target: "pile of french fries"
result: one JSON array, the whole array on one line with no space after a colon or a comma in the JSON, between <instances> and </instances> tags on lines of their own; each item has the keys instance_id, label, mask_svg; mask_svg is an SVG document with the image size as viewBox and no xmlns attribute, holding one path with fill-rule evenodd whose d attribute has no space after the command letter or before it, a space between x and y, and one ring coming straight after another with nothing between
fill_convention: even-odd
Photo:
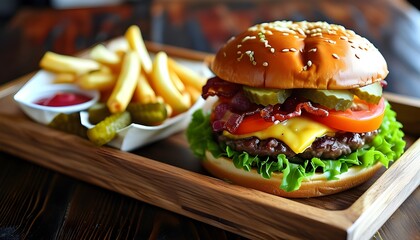
<instances>
[{"instance_id":1,"label":"pile of french fries","mask_svg":"<svg viewBox=\"0 0 420 240\"><path fill-rule=\"evenodd\" d=\"M123 112L131 101L145 104L162 102L166 104L169 117L175 116L188 110L200 96L202 87L206 80L190 69L180 64L163 52L158 52L152 60L147 50L138 26L134 25L128 28L124 36L124 43L118 48L112 49L102 44L98 44L89 51L88 57L78 57L63 55L47 51L40 62L40 68L55 73L55 83L74 83L84 89L95 89L101 91L101 101L105 102L111 113Z\"/></svg>"}]
</instances>

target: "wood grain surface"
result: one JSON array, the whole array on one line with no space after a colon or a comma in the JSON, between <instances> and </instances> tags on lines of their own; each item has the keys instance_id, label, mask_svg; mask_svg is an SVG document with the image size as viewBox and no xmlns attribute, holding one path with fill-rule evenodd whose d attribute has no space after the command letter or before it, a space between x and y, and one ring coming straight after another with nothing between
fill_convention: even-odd
<instances>
[{"instance_id":1,"label":"wood grain surface","mask_svg":"<svg viewBox=\"0 0 420 240\"><path fill-rule=\"evenodd\" d=\"M77 180L67 176L38 166L0 151L0 217L0 239L134 239L222 239L242 239L237 235L220 229L131 198Z\"/></svg>"},{"instance_id":2,"label":"wood grain surface","mask_svg":"<svg viewBox=\"0 0 420 240\"><path fill-rule=\"evenodd\" d=\"M0 120L1 124L0 137L0 147L2 151L30 161L44 167L89 183L203 222L250 238L274 239L279 238L311 238L316 235L318 239L346 238L351 239L370 238L419 184L419 144L418 140L400 160L384 173L380 173L369 182L355 189L324 198L297 200L284 199L257 191L229 184L217 179L207 176L189 150L183 132L162 141L133 152L124 152L108 147L94 147L89 141L42 126L31 121L21 112L13 101L12 94L29 77L25 77L0 89ZM46 198L50 191L25 200L33 203L24 212L33 212L35 217L45 206L36 204L42 198ZM83 200L76 198L81 201L74 204L82 206ZM42 181L53 181L44 177ZM30 228L35 222L25 227ZM398 182L393 180L402 177Z\"/></svg>"}]
</instances>

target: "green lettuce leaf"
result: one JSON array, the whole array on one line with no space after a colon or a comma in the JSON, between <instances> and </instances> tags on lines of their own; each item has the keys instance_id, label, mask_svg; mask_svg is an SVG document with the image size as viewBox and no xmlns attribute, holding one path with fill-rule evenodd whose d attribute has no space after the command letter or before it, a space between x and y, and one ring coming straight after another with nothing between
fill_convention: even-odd
<instances>
[{"instance_id":1,"label":"green lettuce leaf","mask_svg":"<svg viewBox=\"0 0 420 240\"><path fill-rule=\"evenodd\" d=\"M201 109L196 111L193 115L192 120L188 127L186 132L187 138L193 153L198 158L203 159L207 149L216 157L227 157L233 160L234 167L249 171L254 167L262 177L269 179L274 172L283 173L283 179L280 188L286 191L293 191L299 189L302 181L306 178L312 176L317 169L326 174L328 180L338 179L337 176L347 171L351 166L360 166L366 168L380 162L387 168L390 162L394 161L400 157L404 151L406 142L403 139L402 124L396 121L396 113L390 108L390 104L387 102L384 119L378 134L370 144L348 155L342 157L336 160L313 158L309 160L305 160L302 164L293 163L289 161L284 154L279 154L276 159L266 157L252 156L245 152L238 152L223 144L219 144L215 140L210 123L209 115L204 114Z\"/></svg>"}]
</instances>

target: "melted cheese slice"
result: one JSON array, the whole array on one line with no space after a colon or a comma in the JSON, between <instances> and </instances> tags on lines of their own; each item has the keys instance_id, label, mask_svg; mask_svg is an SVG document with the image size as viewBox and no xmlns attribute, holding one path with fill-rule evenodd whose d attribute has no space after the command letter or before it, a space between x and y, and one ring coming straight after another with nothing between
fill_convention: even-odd
<instances>
[{"instance_id":1,"label":"melted cheese slice","mask_svg":"<svg viewBox=\"0 0 420 240\"><path fill-rule=\"evenodd\" d=\"M336 131L320 123L314 121L308 118L302 117L295 117L282 122L280 122L264 130L248 134L236 135L230 133L226 131L223 132L223 135L232 139L240 139L254 136L260 139L276 138L282 141L286 144L296 153L301 153L314 142L314 140L318 137L324 136L327 133L331 133Z\"/></svg>"}]
</instances>

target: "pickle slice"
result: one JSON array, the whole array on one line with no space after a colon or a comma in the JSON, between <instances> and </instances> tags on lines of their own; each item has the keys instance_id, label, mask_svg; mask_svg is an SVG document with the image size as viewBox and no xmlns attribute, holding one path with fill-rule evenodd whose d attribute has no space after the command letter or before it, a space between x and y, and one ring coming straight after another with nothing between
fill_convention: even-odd
<instances>
[{"instance_id":1,"label":"pickle slice","mask_svg":"<svg viewBox=\"0 0 420 240\"><path fill-rule=\"evenodd\" d=\"M97 103L88 109L89 121L91 124L95 125L103 120L107 117L111 115L111 114L108 108L105 103Z\"/></svg>"},{"instance_id":2,"label":"pickle slice","mask_svg":"<svg viewBox=\"0 0 420 240\"><path fill-rule=\"evenodd\" d=\"M111 115L107 117L102 121L97 124L92 128L87 131L87 135L90 141L99 146L106 144L114 138L119 130L131 124L131 117L129 112L125 111L124 112L116 113Z\"/></svg>"},{"instance_id":3,"label":"pickle slice","mask_svg":"<svg viewBox=\"0 0 420 240\"><path fill-rule=\"evenodd\" d=\"M361 99L371 103L378 104L382 96L382 87L380 82L375 82L375 83L368 85L359 88L351 89L350 90L352 93Z\"/></svg>"},{"instance_id":4,"label":"pickle slice","mask_svg":"<svg viewBox=\"0 0 420 240\"><path fill-rule=\"evenodd\" d=\"M157 125L163 122L168 116L166 106L164 103L152 103L146 104L134 103L130 103L127 107L127 111L130 112L133 123L152 126Z\"/></svg>"},{"instance_id":5,"label":"pickle slice","mask_svg":"<svg viewBox=\"0 0 420 240\"><path fill-rule=\"evenodd\" d=\"M61 113L54 117L54 119L47 125L50 127L61 131L79 136L85 138L87 138L87 128L81 124L80 115L79 111L74 113L66 114L65 113Z\"/></svg>"},{"instance_id":6,"label":"pickle slice","mask_svg":"<svg viewBox=\"0 0 420 240\"><path fill-rule=\"evenodd\" d=\"M352 104L354 96L350 91L346 90L326 90L306 89L299 90L299 94L303 96L313 102L318 103L328 108L343 111L349 108Z\"/></svg>"},{"instance_id":7,"label":"pickle slice","mask_svg":"<svg viewBox=\"0 0 420 240\"><path fill-rule=\"evenodd\" d=\"M279 103L281 104L291 95L292 91L293 90L287 89L268 89L256 88L248 86L244 86L243 89L245 94L252 102L266 106L269 105L274 105Z\"/></svg>"}]
</instances>

